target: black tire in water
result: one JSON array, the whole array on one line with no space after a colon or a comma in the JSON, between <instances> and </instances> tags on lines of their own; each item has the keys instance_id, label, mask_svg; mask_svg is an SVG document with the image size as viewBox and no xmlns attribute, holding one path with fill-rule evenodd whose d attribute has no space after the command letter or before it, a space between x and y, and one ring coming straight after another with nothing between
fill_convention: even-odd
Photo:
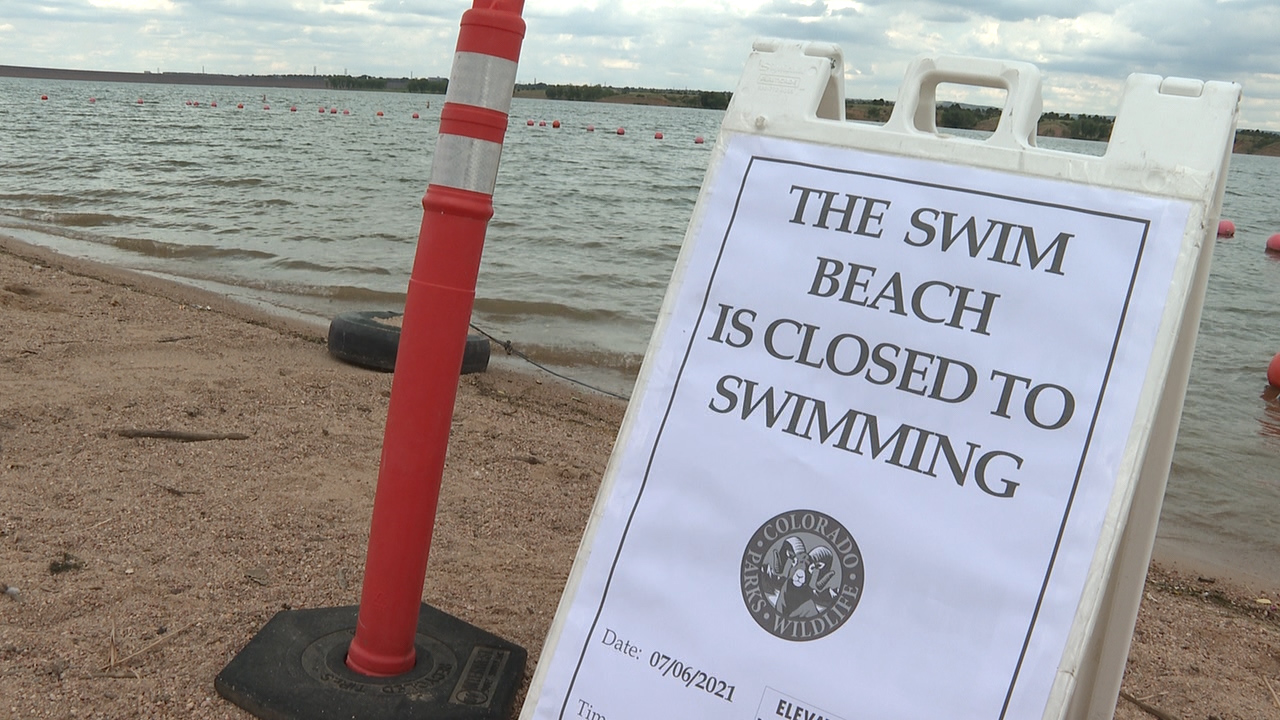
<instances>
[{"instance_id":1,"label":"black tire in water","mask_svg":"<svg viewBox=\"0 0 1280 720\"><path fill-rule=\"evenodd\" d=\"M386 372L394 372L400 336L399 326L388 321L398 317L403 313L391 311L355 311L341 314L331 320L328 335L328 349L330 354L339 359L358 366ZM460 374L483 372L487 369L490 356L490 341L483 336L471 334L467 336Z\"/></svg>"}]
</instances>

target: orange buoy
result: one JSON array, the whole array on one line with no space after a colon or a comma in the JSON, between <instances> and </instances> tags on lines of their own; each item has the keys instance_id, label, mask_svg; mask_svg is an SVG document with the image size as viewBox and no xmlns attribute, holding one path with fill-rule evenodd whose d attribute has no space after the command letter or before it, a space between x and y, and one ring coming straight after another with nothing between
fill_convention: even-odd
<instances>
[{"instance_id":1,"label":"orange buoy","mask_svg":"<svg viewBox=\"0 0 1280 720\"><path fill-rule=\"evenodd\" d=\"M555 128L560 128L562 123L558 120L554 120L552 123L552 127Z\"/></svg>"},{"instance_id":2,"label":"orange buoy","mask_svg":"<svg viewBox=\"0 0 1280 720\"><path fill-rule=\"evenodd\" d=\"M419 113L415 112L412 115L412 119L419 119Z\"/></svg>"},{"instance_id":3,"label":"orange buoy","mask_svg":"<svg viewBox=\"0 0 1280 720\"><path fill-rule=\"evenodd\" d=\"M655 133L654 138L660 140L664 138L664 137L663 133L659 131Z\"/></svg>"},{"instance_id":4,"label":"orange buoy","mask_svg":"<svg viewBox=\"0 0 1280 720\"><path fill-rule=\"evenodd\" d=\"M46 101L48 100L48 96L46 95L42 95L41 98L42 101Z\"/></svg>"},{"instance_id":5,"label":"orange buoy","mask_svg":"<svg viewBox=\"0 0 1280 720\"><path fill-rule=\"evenodd\" d=\"M527 126L533 126L535 125L535 121L533 119L529 119L528 121L527 119Z\"/></svg>"},{"instance_id":6,"label":"orange buoy","mask_svg":"<svg viewBox=\"0 0 1280 720\"><path fill-rule=\"evenodd\" d=\"M1270 362L1267 369L1267 379L1269 384L1280 389L1280 353L1277 353Z\"/></svg>"},{"instance_id":7,"label":"orange buoy","mask_svg":"<svg viewBox=\"0 0 1280 720\"><path fill-rule=\"evenodd\" d=\"M585 129L589 132L593 132L596 130L595 129L594 125L588 125Z\"/></svg>"},{"instance_id":8,"label":"orange buoy","mask_svg":"<svg viewBox=\"0 0 1280 720\"><path fill-rule=\"evenodd\" d=\"M694 143L697 144L704 144L704 138L701 136L696 136L694 139Z\"/></svg>"},{"instance_id":9,"label":"orange buoy","mask_svg":"<svg viewBox=\"0 0 1280 720\"><path fill-rule=\"evenodd\" d=\"M617 129L616 134L620 136L625 134L625 129L621 127L620 127L618 128Z\"/></svg>"},{"instance_id":10,"label":"orange buoy","mask_svg":"<svg viewBox=\"0 0 1280 720\"><path fill-rule=\"evenodd\" d=\"M1266 251L1280 253L1280 233L1277 233L1270 236L1266 242Z\"/></svg>"},{"instance_id":11,"label":"orange buoy","mask_svg":"<svg viewBox=\"0 0 1280 720\"><path fill-rule=\"evenodd\" d=\"M380 111L380 110L376 112L376 116L379 117L383 117L384 115L383 111Z\"/></svg>"},{"instance_id":12,"label":"orange buoy","mask_svg":"<svg viewBox=\"0 0 1280 720\"><path fill-rule=\"evenodd\" d=\"M1217 230L1217 237L1224 238L1233 238L1236 231L1234 223L1229 220L1224 219L1219 222Z\"/></svg>"}]
</instances>

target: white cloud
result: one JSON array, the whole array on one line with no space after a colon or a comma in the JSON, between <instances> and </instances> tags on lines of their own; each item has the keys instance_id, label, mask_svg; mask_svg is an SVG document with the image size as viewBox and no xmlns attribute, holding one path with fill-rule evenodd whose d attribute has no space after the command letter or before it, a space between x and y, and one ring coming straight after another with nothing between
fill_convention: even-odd
<instances>
[{"instance_id":1,"label":"white cloud","mask_svg":"<svg viewBox=\"0 0 1280 720\"><path fill-rule=\"evenodd\" d=\"M141 12L170 11L174 10L174 4L169 0L88 0L88 4L94 7L109 10L121 10L129 12Z\"/></svg>"}]
</instances>

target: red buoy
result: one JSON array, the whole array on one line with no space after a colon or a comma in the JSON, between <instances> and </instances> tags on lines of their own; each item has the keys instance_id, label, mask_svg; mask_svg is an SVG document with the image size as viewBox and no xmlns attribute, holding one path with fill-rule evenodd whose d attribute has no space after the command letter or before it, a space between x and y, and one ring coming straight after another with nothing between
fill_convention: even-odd
<instances>
[{"instance_id":1,"label":"red buoy","mask_svg":"<svg viewBox=\"0 0 1280 720\"><path fill-rule=\"evenodd\" d=\"M554 120L552 123L552 127L555 128L560 128L562 123L558 120Z\"/></svg>"},{"instance_id":2,"label":"red buoy","mask_svg":"<svg viewBox=\"0 0 1280 720\"><path fill-rule=\"evenodd\" d=\"M210 103L210 107L217 107L217 102L215 101L211 101Z\"/></svg>"},{"instance_id":3,"label":"red buoy","mask_svg":"<svg viewBox=\"0 0 1280 720\"><path fill-rule=\"evenodd\" d=\"M545 122L547 121L539 121L538 125L541 127L545 127L547 123Z\"/></svg>"},{"instance_id":4,"label":"red buoy","mask_svg":"<svg viewBox=\"0 0 1280 720\"><path fill-rule=\"evenodd\" d=\"M349 115L350 113L349 109L344 109L342 113L344 115Z\"/></svg>"},{"instance_id":5,"label":"red buoy","mask_svg":"<svg viewBox=\"0 0 1280 720\"><path fill-rule=\"evenodd\" d=\"M1269 252L1273 252L1280 253L1280 233L1277 233L1270 236L1266 242L1266 250Z\"/></svg>"},{"instance_id":6,"label":"red buoy","mask_svg":"<svg viewBox=\"0 0 1280 720\"><path fill-rule=\"evenodd\" d=\"M595 128L594 125L589 125L585 129L589 132L594 132Z\"/></svg>"},{"instance_id":7,"label":"red buoy","mask_svg":"<svg viewBox=\"0 0 1280 720\"><path fill-rule=\"evenodd\" d=\"M412 114L412 118L415 119L419 119L419 113L416 112Z\"/></svg>"},{"instance_id":8,"label":"red buoy","mask_svg":"<svg viewBox=\"0 0 1280 720\"><path fill-rule=\"evenodd\" d=\"M326 110L324 107L320 107L319 110L319 112L323 114L324 112L325 114Z\"/></svg>"},{"instance_id":9,"label":"red buoy","mask_svg":"<svg viewBox=\"0 0 1280 720\"><path fill-rule=\"evenodd\" d=\"M46 101L48 100L48 96L46 95L42 95L41 98L42 101Z\"/></svg>"},{"instance_id":10,"label":"red buoy","mask_svg":"<svg viewBox=\"0 0 1280 720\"><path fill-rule=\"evenodd\" d=\"M136 102L136 103L140 105L145 103L144 102L143 100L144 99L138 98Z\"/></svg>"},{"instance_id":11,"label":"red buoy","mask_svg":"<svg viewBox=\"0 0 1280 720\"><path fill-rule=\"evenodd\" d=\"M335 107L336 108L330 108L330 111L329 109L330 114L337 114L339 110Z\"/></svg>"},{"instance_id":12,"label":"red buoy","mask_svg":"<svg viewBox=\"0 0 1280 720\"><path fill-rule=\"evenodd\" d=\"M655 133L654 138L660 140L664 138L664 137L663 133L659 131Z\"/></svg>"},{"instance_id":13,"label":"red buoy","mask_svg":"<svg viewBox=\"0 0 1280 720\"><path fill-rule=\"evenodd\" d=\"M1269 363L1267 371L1267 379L1269 384L1280 389L1280 353L1277 353Z\"/></svg>"},{"instance_id":14,"label":"red buoy","mask_svg":"<svg viewBox=\"0 0 1280 720\"><path fill-rule=\"evenodd\" d=\"M96 103L96 97L90 97L89 100L90 103Z\"/></svg>"},{"instance_id":15,"label":"red buoy","mask_svg":"<svg viewBox=\"0 0 1280 720\"><path fill-rule=\"evenodd\" d=\"M625 129L621 127L620 127L618 128L617 129L616 134L620 136L625 134Z\"/></svg>"},{"instance_id":16,"label":"red buoy","mask_svg":"<svg viewBox=\"0 0 1280 720\"><path fill-rule=\"evenodd\" d=\"M376 116L379 117L383 117L384 115L383 111L380 111L380 110L376 112Z\"/></svg>"},{"instance_id":17,"label":"red buoy","mask_svg":"<svg viewBox=\"0 0 1280 720\"><path fill-rule=\"evenodd\" d=\"M291 106L290 108L290 112L297 112L297 107L295 106Z\"/></svg>"},{"instance_id":18,"label":"red buoy","mask_svg":"<svg viewBox=\"0 0 1280 720\"><path fill-rule=\"evenodd\" d=\"M1219 222L1217 230L1217 236L1221 238L1233 238L1236 231L1234 223L1229 220L1224 219Z\"/></svg>"},{"instance_id":19,"label":"red buoy","mask_svg":"<svg viewBox=\"0 0 1280 720\"><path fill-rule=\"evenodd\" d=\"M533 119L529 119L528 121L527 119L527 126L533 126L535 125L535 121Z\"/></svg>"},{"instance_id":20,"label":"red buoy","mask_svg":"<svg viewBox=\"0 0 1280 720\"><path fill-rule=\"evenodd\" d=\"M702 136L698 136L694 138L694 143L697 144L704 144L704 139Z\"/></svg>"},{"instance_id":21,"label":"red buoy","mask_svg":"<svg viewBox=\"0 0 1280 720\"><path fill-rule=\"evenodd\" d=\"M263 110L270 110L270 106L268 105L264 105L263 108Z\"/></svg>"},{"instance_id":22,"label":"red buoy","mask_svg":"<svg viewBox=\"0 0 1280 720\"><path fill-rule=\"evenodd\" d=\"M243 109L244 107L243 103L238 103L237 105L237 109Z\"/></svg>"}]
</instances>

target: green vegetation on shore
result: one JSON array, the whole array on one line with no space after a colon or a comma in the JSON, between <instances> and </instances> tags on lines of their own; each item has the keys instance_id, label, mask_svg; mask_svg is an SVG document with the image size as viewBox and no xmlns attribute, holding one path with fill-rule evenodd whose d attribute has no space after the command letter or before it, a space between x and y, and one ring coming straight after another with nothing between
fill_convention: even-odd
<instances>
[{"instance_id":1,"label":"green vegetation on shore","mask_svg":"<svg viewBox=\"0 0 1280 720\"><path fill-rule=\"evenodd\" d=\"M516 84L515 97L542 97L555 100L610 102L647 105L674 106L722 110L727 108L732 93L724 92L623 87L619 88L598 85L555 85L544 83Z\"/></svg>"},{"instance_id":2,"label":"green vegetation on shore","mask_svg":"<svg viewBox=\"0 0 1280 720\"><path fill-rule=\"evenodd\" d=\"M326 87L334 89L377 90L385 90L388 83L387 79L365 75L354 77L347 75L331 75L326 77Z\"/></svg>"}]
</instances>

